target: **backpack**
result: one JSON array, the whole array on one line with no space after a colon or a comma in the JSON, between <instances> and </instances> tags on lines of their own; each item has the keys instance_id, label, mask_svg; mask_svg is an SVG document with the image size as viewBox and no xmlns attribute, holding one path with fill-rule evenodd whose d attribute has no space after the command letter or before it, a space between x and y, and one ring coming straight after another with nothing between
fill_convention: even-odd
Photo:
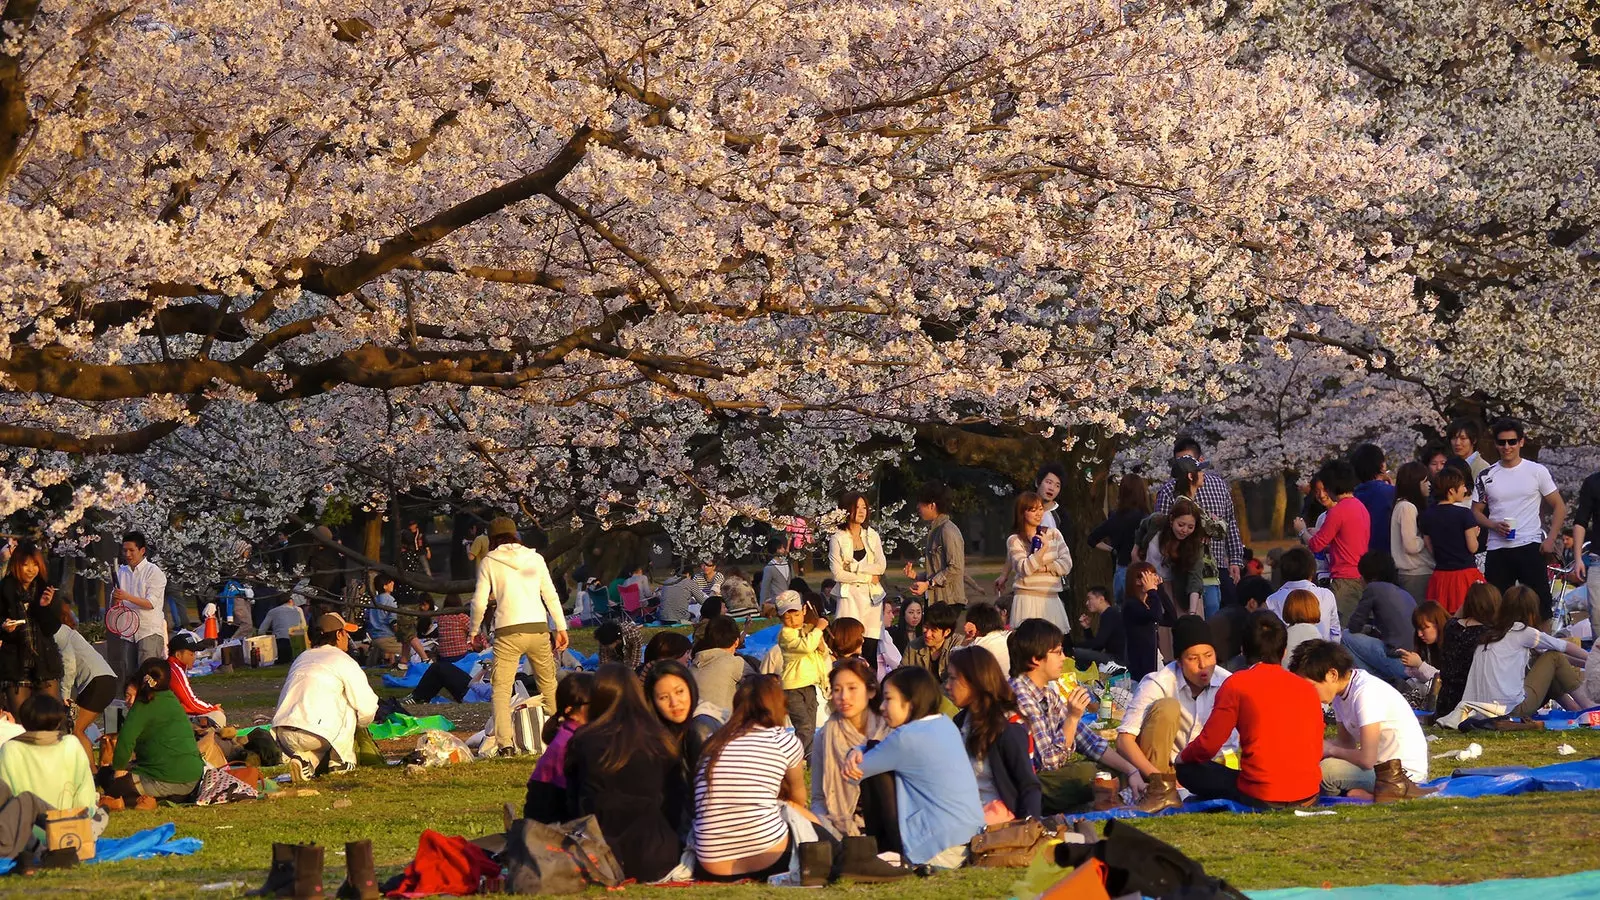
<instances>
[{"instance_id":1,"label":"backpack","mask_svg":"<svg viewBox=\"0 0 1600 900\"><path fill-rule=\"evenodd\" d=\"M591 883L608 888L619 886L625 879L621 866L606 843L596 819L593 815L561 824L551 825L527 819L516 820L509 829L506 850L502 858L507 870L504 892L515 894L563 894L580 893Z\"/></svg>"}]
</instances>

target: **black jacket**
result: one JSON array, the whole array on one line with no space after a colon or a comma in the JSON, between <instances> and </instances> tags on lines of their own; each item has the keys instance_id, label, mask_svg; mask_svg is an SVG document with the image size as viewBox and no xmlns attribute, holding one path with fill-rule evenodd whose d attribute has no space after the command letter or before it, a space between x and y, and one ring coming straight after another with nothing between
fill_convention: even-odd
<instances>
[{"instance_id":1,"label":"black jacket","mask_svg":"<svg viewBox=\"0 0 1600 900\"><path fill-rule=\"evenodd\" d=\"M1030 733L1027 725L1021 722L1010 722L988 751L985 760L986 769L991 774L996 792L1000 798L1017 818L1041 817L1042 790L1039 779L1033 768L1030 750ZM964 710L955 715L954 723L960 728L965 724L968 713Z\"/></svg>"},{"instance_id":2,"label":"black jacket","mask_svg":"<svg viewBox=\"0 0 1600 900\"><path fill-rule=\"evenodd\" d=\"M1178 617L1173 602L1163 589L1149 591L1148 604L1137 599L1129 599L1123 602L1122 616L1126 637L1126 664L1134 684L1157 668L1157 626L1172 626Z\"/></svg>"},{"instance_id":3,"label":"black jacket","mask_svg":"<svg viewBox=\"0 0 1600 900\"><path fill-rule=\"evenodd\" d=\"M1135 545L1137 532L1146 514L1138 510L1118 510L1090 532L1087 543L1092 547L1103 541L1112 547L1116 567L1124 567L1130 565L1132 551Z\"/></svg>"},{"instance_id":4,"label":"black jacket","mask_svg":"<svg viewBox=\"0 0 1600 900\"><path fill-rule=\"evenodd\" d=\"M688 790L681 765L677 760L664 760L658 755L637 753L615 772L600 771L599 761L606 748L604 736L585 728L575 732L568 745L566 763L570 814L576 817L595 814L603 834L627 876L643 884L659 880L679 864L682 848L678 831Z\"/></svg>"},{"instance_id":5,"label":"black jacket","mask_svg":"<svg viewBox=\"0 0 1600 900\"><path fill-rule=\"evenodd\" d=\"M1091 632L1082 645L1083 649L1104 653L1120 664L1125 664L1127 652L1126 639L1121 610L1118 606L1112 605L1101 613L1097 628Z\"/></svg>"},{"instance_id":6,"label":"black jacket","mask_svg":"<svg viewBox=\"0 0 1600 900\"><path fill-rule=\"evenodd\" d=\"M1600 472L1595 472L1585 478L1580 487L1573 522L1573 526L1582 526L1586 529L1585 540L1600 548ZM1579 547L1575 550L1580 553L1583 549Z\"/></svg>"},{"instance_id":7,"label":"black jacket","mask_svg":"<svg viewBox=\"0 0 1600 900\"><path fill-rule=\"evenodd\" d=\"M0 620L24 620L24 624L11 632L0 631L0 681L11 682L29 681L35 684L60 680L64 672L62 657L53 635L61 626L59 608L53 604L44 607L39 601L47 585L42 572L26 590L16 578L8 575L0 580Z\"/></svg>"}]
</instances>

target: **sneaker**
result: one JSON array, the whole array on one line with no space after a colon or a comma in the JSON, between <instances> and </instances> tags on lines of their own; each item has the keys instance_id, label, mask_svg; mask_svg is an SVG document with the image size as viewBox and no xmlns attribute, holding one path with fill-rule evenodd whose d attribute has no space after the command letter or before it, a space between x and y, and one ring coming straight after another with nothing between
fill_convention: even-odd
<instances>
[{"instance_id":1,"label":"sneaker","mask_svg":"<svg viewBox=\"0 0 1600 900\"><path fill-rule=\"evenodd\" d=\"M312 780L314 773L306 763L296 756L288 756L286 759L293 784L302 784Z\"/></svg>"}]
</instances>

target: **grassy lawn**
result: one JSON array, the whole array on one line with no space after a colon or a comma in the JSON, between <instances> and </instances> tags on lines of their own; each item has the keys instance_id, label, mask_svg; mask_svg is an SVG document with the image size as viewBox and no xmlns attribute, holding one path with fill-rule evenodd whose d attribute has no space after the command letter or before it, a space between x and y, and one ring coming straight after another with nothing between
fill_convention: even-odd
<instances>
[{"instance_id":1,"label":"grassy lawn","mask_svg":"<svg viewBox=\"0 0 1600 900\"><path fill-rule=\"evenodd\" d=\"M1588 792L1469 800L1420 801L1383 807L1344 807L1332 815L1303 818L1288 812L1246 815L1198 814L1143 821L1139 826L1183 850L1243 888L1394 883L1458 883L1492 878L1549 876L1600 868L1600 795ZM524 760L490 760L408 776L400 769L365 769L316 784L317 794L211 808L177 807L114 814L109 834L116 837L169 821L177 822L179 835L202 838L206 848L194 856L80 867L65 873L45 872L28 879L0 879L0 894L38 893L126 898L193 896L230 898L258 885L264 877L273 841L313 841L328 847L326 879L329 897L343 876L343 842L364 838L373 840L382 878L398 872L413 854L422 829L474 837L500 830L502 803L520 804L531 763ZM965 870L929 879L890 885L831 888L825 894L919 900L1010 897L1018 871ZM1600 756L1600 731L1474 735L1486 753L1472 765L1541 765L1561 761L1554 749L1564 742L1578 749L1577 759ZM229 706L235 719L270 710L283 669L197 678L196 693ZM736 886L696 889L693 896L748 897L776 894L775 888ZM683 898L682 889L631 886L625 896L644 898ZM469 710L480 723L488 705L442 706L426 710L464 719ZM1433 752L1463 748L1469 740L1441 731ZM1436 771L1444 771L1450 761L1435 761Z\"/></svg>"}]
</instances>

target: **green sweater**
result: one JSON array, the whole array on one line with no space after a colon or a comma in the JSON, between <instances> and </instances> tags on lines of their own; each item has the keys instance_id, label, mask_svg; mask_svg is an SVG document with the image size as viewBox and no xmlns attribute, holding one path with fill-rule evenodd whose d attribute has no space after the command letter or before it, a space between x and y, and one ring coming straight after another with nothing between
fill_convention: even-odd
<instances>
[{"instance_id":1,"label":"green sweater","mask_svg":"<svg viewBox=\"0 0 1600 900\"><path fill-rule=\"evenodd\" d=\"M13 794L32 793L55 810L68 810L79 807L94 809L97 797L88 758L76 740L69 736L64 739L53 734L38 744L14 739L0 746L0 781L4 781Z\"/></svg>"},{"instance_id":2,"label":"green sweater","mask_svg":"<svg viewBox=\"0 0 1600 900\"><path fill-rule=\"evenodd\" d=\"M204 770L204 762L199 753L190 720L176 697L169 691L159 691L147 703L133 703L119 732L112 765L116 771L128 771L130 757L138 760L131 770L144 777L160 782L183 784L198 782Z\"/></svg>"}]
</instances>

